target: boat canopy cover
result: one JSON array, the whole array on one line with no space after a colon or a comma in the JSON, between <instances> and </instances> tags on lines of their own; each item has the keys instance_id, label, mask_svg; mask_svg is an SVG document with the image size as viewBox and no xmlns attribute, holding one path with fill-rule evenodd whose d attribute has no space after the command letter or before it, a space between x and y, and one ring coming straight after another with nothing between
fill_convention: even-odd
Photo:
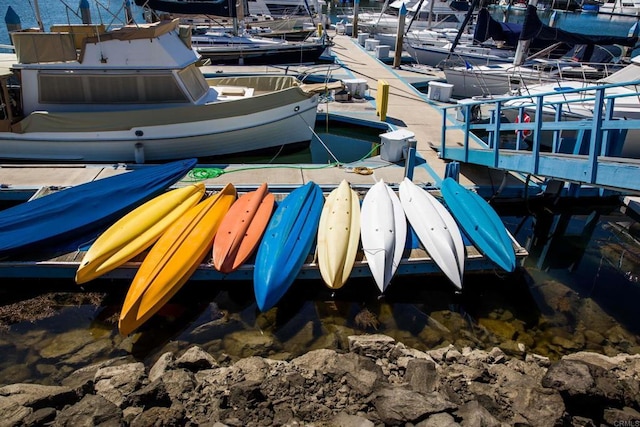
<instances>
[{"instance_id":1,"label":"boat canopy cover","mask_svg":"<svg viewBox=\"0 0 640 427\"><path fill-rule=\"evenodd\" d=\"M563 42L570 45L582 44L589 45L607 45L616 44L626 46L635 46L638 41L638 36L630 37L591 35L587 35L570 32L556 28L551 27L542 23L537 14L537 10L534 6L528 5L519 40L530 40L556 42Z\"/></svg>"},{"instance_id":2,"label":"boat canopy cover","mask_svg":"<svg viewBox=\"0 0 640 427\"><path fill-rule=\"evenodd\" d=\"M227 0L192 0L188 1L172 0L134 0L137 6L145 6L153 10L171 13L194 14L203 14L230 17L237 17L237 13L235 1Z\"/></svg>"},{"instance_id":3,"label":"boat canopy cover","mask_svg":"<svg viewBox=\"0 0 640 427\"><path fill-rule=\"evenodd\" d=\"M479 10L474 31L474 41L481 43L491 39L504 42L508 46L514 47L517 45L520 34L522 30L522 24L500 22L491 17L490 12L484 7Z\"/></svg>"}]
</instances>

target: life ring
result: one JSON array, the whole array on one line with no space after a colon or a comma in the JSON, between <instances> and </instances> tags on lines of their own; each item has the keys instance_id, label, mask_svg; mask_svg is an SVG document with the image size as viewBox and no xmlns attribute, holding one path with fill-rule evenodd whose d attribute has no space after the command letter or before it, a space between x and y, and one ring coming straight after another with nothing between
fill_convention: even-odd
<instances>
[{"instance_id":1,"label":"life ring","mask_svg":"<svg viewBox=\"0 0 640 427\"><path fill-rule=\"evenodd\" d=\"M524 138L525 138L531 135L533 132L529 129L524 129L522 130L515 130L515 134L521 133ZM525 123L529 123L531 122L531 118L527 113L523 113L522 116L522 122ZM516 116L515 123L519 123L521 122L520 115Z\"/></svg>"}]
</instances>

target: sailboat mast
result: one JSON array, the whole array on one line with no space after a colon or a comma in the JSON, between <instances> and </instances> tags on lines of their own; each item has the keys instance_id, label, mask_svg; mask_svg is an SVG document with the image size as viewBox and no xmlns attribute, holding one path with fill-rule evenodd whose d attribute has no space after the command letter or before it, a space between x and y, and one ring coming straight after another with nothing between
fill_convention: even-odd
<instances>
[{"instance_id":1,"label":"sailboat mast","mask_svg":"<svg viewBox=\"0 0 640 427\"><path fill-rule=\"evenodd\" d=\"M517 45L513 63L516 67L517 66L521 65L524 61L525 56L530 44L530 40L519 40ZM529 0L527 8L531 7L536 8L537 6L537 0ZM526 22L526 16L525 19Z\"/></svg>"}]
</instances>

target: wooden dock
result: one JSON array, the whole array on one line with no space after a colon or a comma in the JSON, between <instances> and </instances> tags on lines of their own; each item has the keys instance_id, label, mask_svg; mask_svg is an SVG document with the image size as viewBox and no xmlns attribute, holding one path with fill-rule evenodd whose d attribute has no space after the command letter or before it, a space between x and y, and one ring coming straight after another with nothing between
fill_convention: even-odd
<instances>
[{"instance_id":1,"label":"wooden dock","mask_svg":"<svg viewBox=\"0 0 640 427\"><path fill-rule=\"evenodd\" d=\"M389 83L388 108L385 121L394 129L407 129L415 134L417 158L412 181L435 189L445 174L446 162L439 158L435 148L440 145L442 116L437 103L430 100L407 82L417 78L408 71L392 68L376 58L353 38L343 35L335 35L332 51L337 58L337 64L302 67L258 67L208 66L203 68L204 74L235 73L304 73L323 74L333 79L365 79L368 87L364 97L346 102L333 101L319 104L319 113L338 114L364 120L380 120L376 113L376 95L379 79ZM309 181L314 181L327 191L346 179L362 196L369 187L381 179L396 187L405 177L405 161L394 163L381 160L378 156L366 161L373 171L370 175L357 174L349 167L310 168L306 165L279 167L275 165L261 168L259 173L243 164L203 165L222 169L225 173L204 180L208 189L219 189L231 181L240 192L252 190L266 181L274 192L295 188ZM24 200L42 187L63 188L126 172L133 166L120 164L24 165L2 164L0 168L0 197L4 200ZM0 277L35 277L72 279L84 252L79 250L50 259L32 259L6 260L0 263ZM460 183L467 186L492 187L504 180L504 173L475 166L462 165L460 169ZM442 274L424 251L415 248L407 251L406 257L397 274ZM254 266L248 264L229 276L216 272L210 264L203 264L193 276L193 280L251 280ZM493 271L495 267L469 244L466 270L480 272ZM133 261L105 276L109 278L130 279L135 273L140 261ZM312 254L298 277L316 279L320 277ZM360 254L353 272L353 277L369 275L365 257ZM527 256L527 251L514 240L514 248L520 261ZM523 187L522 181L518 177L508 176L506 186ZM176 186L189 184L188 176ZM437 79L439 75L435 74L424 79Z\"/></svg>"}]
</instances>

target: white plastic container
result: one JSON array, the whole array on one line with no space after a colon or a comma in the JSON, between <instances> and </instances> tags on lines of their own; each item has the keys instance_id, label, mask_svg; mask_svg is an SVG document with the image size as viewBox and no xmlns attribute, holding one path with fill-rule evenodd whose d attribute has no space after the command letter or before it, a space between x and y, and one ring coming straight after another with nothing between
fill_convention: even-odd
<instances>
[{"instance_id":1,"label":"white plastic container","mask_svg":"<svg viewBox=\"0 0 640 427\"><path fill-rule=\"evenodd\" d=\"M414 133L405 129L398 130L386 133L380 135L381 143L380 155L381 159L390 162L397 162L401 160L405 157L405 153L409 145L409 141L415 137Z\"/></svg>"},{"instance_id":2,"label":"white plastic container","mask_svg":"<svg viewBox=\"0 0 640 427\"><path fill-rule=\"evenodd\" d=\"M343 82L345 86L351 94L353 98L363 98L365 95L368 87L366 79L344 79Z\"/></svg>"},{"instance_id":3,"label":"white plastic container","mask_svg":"<svg viewBox=\"0 0 640 427\"><path fill-rule=\"evenodd\" d=\"M428 82L428 87L427 98L431 100L445 102L449 102L452 94L453 89L453 85L451 84L435 81Z\"/></svg>"},{"instance_id":4,"label":"white plastic container","mask_svg":"<svg viewBox=\"0 0 640 427\"><path fill-rule=\"evenodd\" d=\"M381 41L374 39L370 38L365 40L365 50L370 51L375 51L377 46L379 46L380 42Z\"/></svg>"},{"instance_id":5,"label":"white plastic container","mask_svg":"<svg viewBox=\"0 0 640 427\"><path fill-rule=\"evenodd\" d=\"M390 50L390 46L386 45L380 45L375 47L375 57L378 59L385 59L389 57Z\"/></svg>"},{"instance_id":6,"label":"white plastic container","mask_svg":"<svg viewBox=\"0 0 640 427\"><path fill-rule=\"evenodd\" d=\"M364 47L366 42L369 38L369 33L358 33L357 39L359 44Z\"/></svg>"}]
</instances>

